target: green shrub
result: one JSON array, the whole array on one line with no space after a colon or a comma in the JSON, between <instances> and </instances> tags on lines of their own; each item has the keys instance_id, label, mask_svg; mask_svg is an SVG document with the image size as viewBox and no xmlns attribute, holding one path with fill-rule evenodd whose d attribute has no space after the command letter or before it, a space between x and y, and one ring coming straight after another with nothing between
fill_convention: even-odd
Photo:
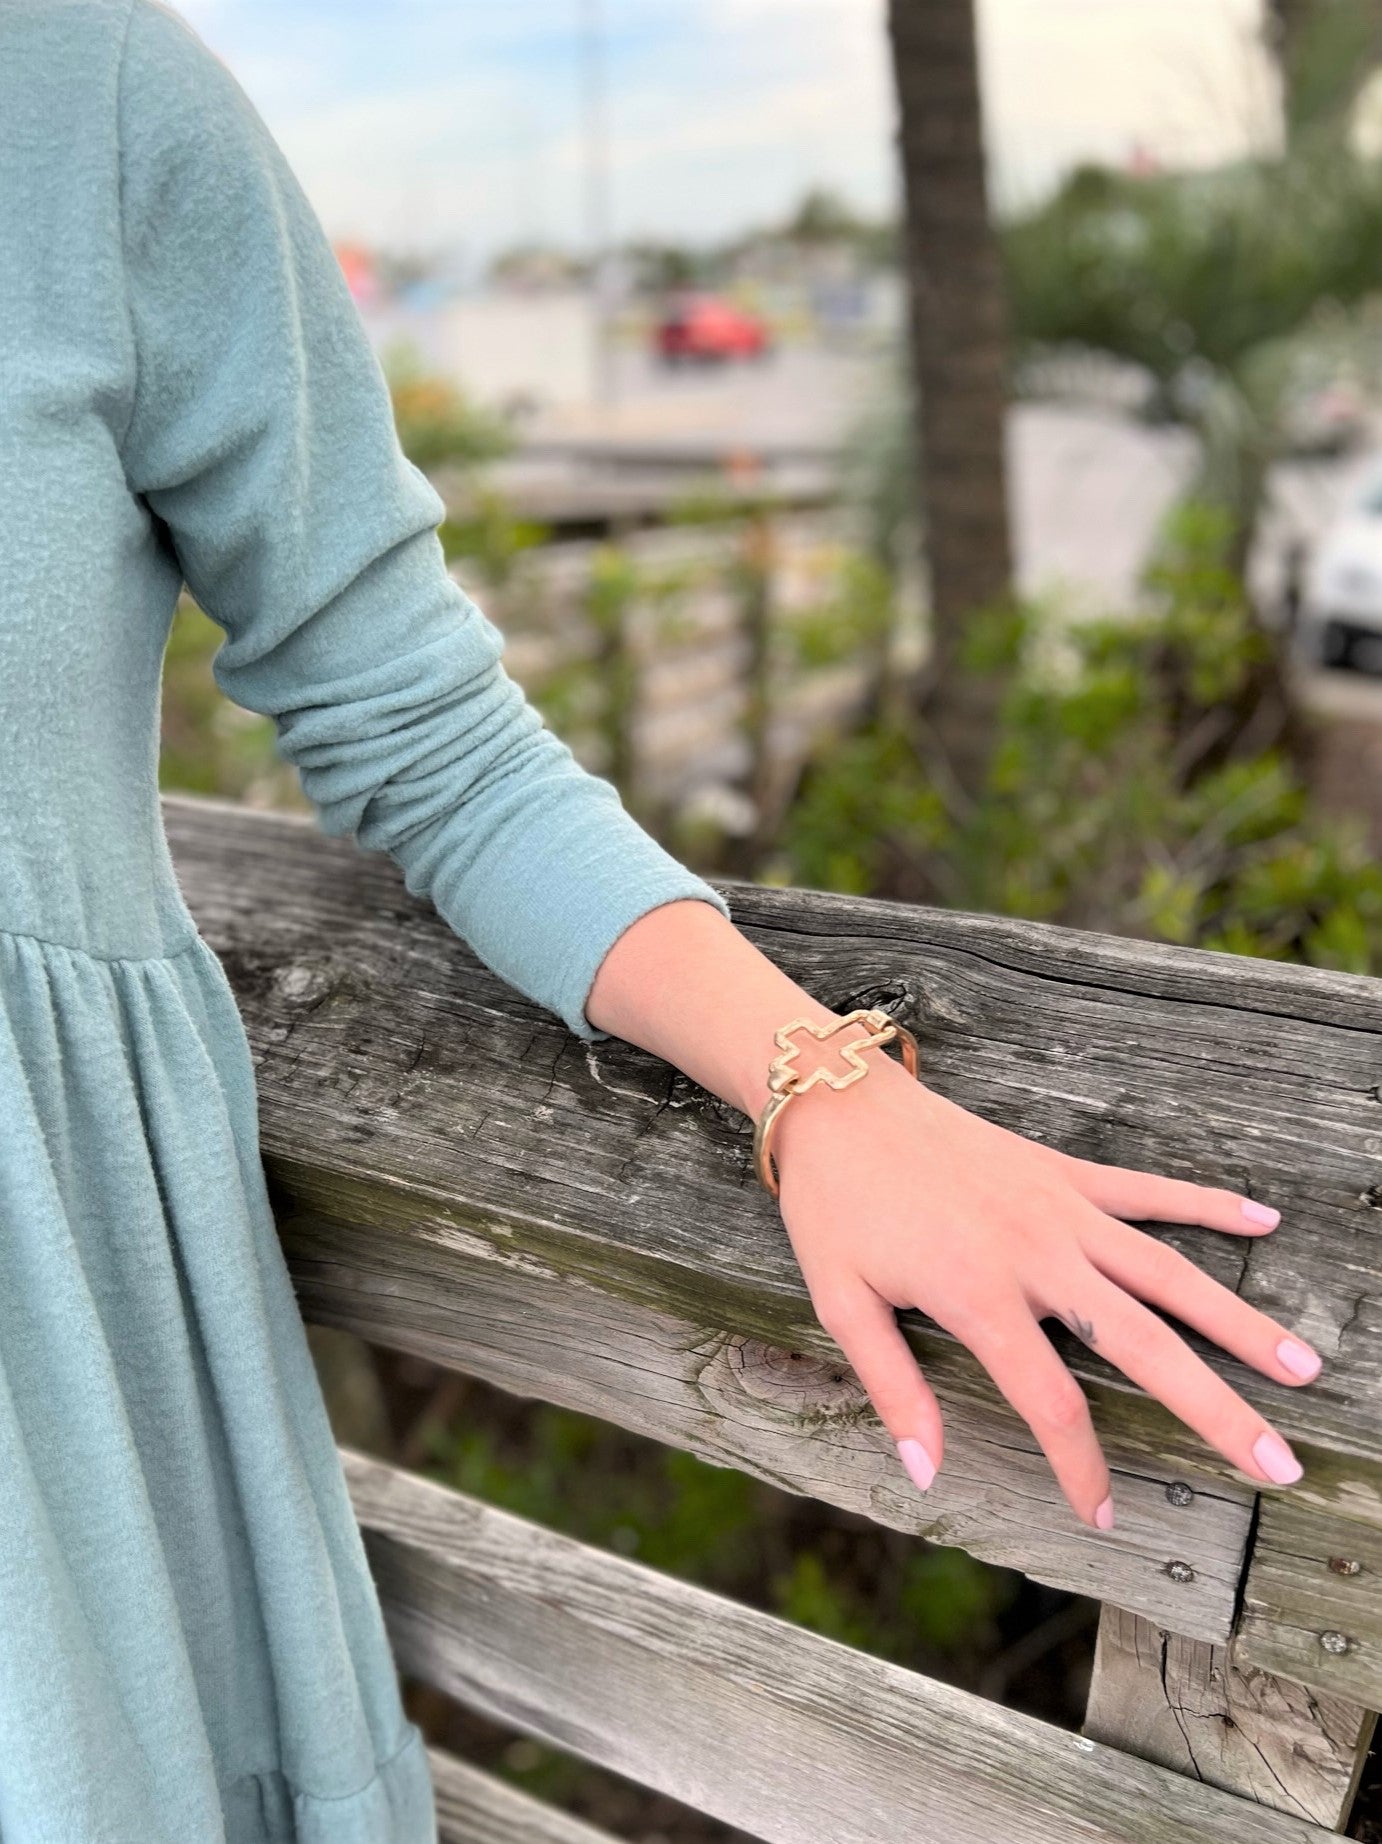
<instances>
[{"instance_id":1,"label":"green shrub","mask_svg":"<svg viewBox=\"0 0 1382 1844\"><path fill-rule=\"evenodd\" d=\"M1271 644L1256 625L1240 580L1221 561L1226 524L1202 507L1189 507L1174 522L1165 550L1148 574L1146 606L1123 617L1062 626L1052 608L1030 603L975 622L969 663L978 667L1011 649L1018 663L1002 711L986 791L973 809L959 814L943 800L926 768L912 719L894 714L817 752L780 842L786 883L876 894L885 868L910 857L929 860L955 906L1361 972L1382 971L1382 876L1359 829L1318 817L1301 773L1284 749L1254 747L1250 719L1270 694Z\"/></svg>"}]
</instances>

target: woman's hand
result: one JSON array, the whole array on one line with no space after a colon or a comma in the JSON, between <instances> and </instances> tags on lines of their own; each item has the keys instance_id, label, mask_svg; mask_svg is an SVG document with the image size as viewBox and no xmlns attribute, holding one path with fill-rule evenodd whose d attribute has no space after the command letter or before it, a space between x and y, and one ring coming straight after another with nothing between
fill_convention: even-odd
<instances>
[{"instance_id":1,"label":"woman's hand","mask_svg":"<svg viewBox=\"0 0 1382 1844\"><path fill-rule=\"evenodd\" d=\"M819 1083L795 1096L776 1121L771 1146L781 1180L780 1210L817 1313L856 1371L917 1483L925 1489L943 1458L940 1410L896 1322L895 1308L919 1307L970 1348L1031 1427L1077 1515L1100 1529L1112 1525L1109 1472L1081 1388L1041 1328L1041 1319L1058 1318L1251 1477L1290 1484L1301 1471L1282 1438L1144 1302L1161 1307L1278 1382L1307 1383L1320 1369L1316 1354L1170 1247L1121 1219L1183 1222L1250 1237L1273 1229L1277 1213L1228 1191L1079 1160L996 1127L936 1095L880 1045L865 1051L870 1073L838 1091ZM708 902L687 899L657 905L624 930L603 958L586 1009L592 1024L652 1051L756 1120L767 1102L778 1027L797 1018L828 1028L843 1018L790 979ZM794 1067L803 1078L824 1059L839 1074L839 1040L801 1045Z\"/></svg>"},{"instance_id":2,"label":"woman's hand","mask_svg":"<svg viewBox=\"0 0 1382 1844\"><path fill-rule=\"evenodd\" d=\"M939 1406L896 1322L895 1308L919 1307L971 1350L1034 1432L1076 1514L1099 1529L1112 1527L1110 1477L1083 1390L1039 1325L1053 1316L1170 1409L1236 1466L1254 1478L1291 1484L1302 1472L1284 1439L1143 1301L1161 1307L1282 1384L1308 1383L1320 1370L1319 1355L1172 1248L1121 1219L1188 1223L1247 1237L1271 1232L1279 1213L1229 1191L1074 1158L988 1123L927 1089L880 1047L865 1052L871 1073L838 1091L818 1083L788 1104L773 1132L782 1217L821 1323L842 1348L895 1442L911 1476L924 1490L943 1460L943 1429ZM807 1074L820 1057L809 1055L799 1065Z\"/></svg>"}]
</instances>

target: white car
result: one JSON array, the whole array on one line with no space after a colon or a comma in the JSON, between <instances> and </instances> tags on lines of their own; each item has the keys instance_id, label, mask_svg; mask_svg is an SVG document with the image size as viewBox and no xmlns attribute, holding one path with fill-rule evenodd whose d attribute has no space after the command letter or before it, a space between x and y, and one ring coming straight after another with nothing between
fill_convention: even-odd
<instances>
[{"instance_id":1,"label":"white car","mask_svg":"<svg viewBox=\"0 0 1382 1844\"><path fill-rule=\"evenodd\" d=\"M1305 571L1295 625L1296 643L1302 659L1326 666L1353 666L1362 670L1382 672L1382 468L1372 469L1317 545Z\"/></svg>"}]
</instances>

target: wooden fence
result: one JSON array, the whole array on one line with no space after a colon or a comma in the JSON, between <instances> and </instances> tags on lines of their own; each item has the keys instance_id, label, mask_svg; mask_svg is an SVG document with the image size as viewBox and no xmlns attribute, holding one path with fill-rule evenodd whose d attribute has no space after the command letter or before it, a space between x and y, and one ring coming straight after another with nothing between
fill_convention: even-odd
<instances>
[{"instance_id":1,"label":"wooden fence","mask_svg":"<svg viewBox=\"0 0 1382 1844\"><path fill-rule=\"evenodd\" d=\"M343 1459L401 1669L493 1718L649 1785L773 1844L1169 1844L1302 1844L1343 1831L1382 1690L1382 982L1055 928L806 891L723 883L738 925L796 979L835 1009L879 1004L918 1033L929 1083L991 1119L1079 1154L1235 1186L1283 1206L1282 1228L1259 1240L1167 1227L1156 1232L1323 1351L1322 1379L1298 1391L1272 1382L1190 1331L1188 1341L1286 1434L1306 1468L1293 1488L1260 1487L1055 1321L1046 1328L1085 1388L1113 1473L1119 1525L1105 1536L1075 1519L1033 1437L968 1350L919 1312L900 1317L947 1416L947 1460L929 1494L915 1492L851 1371L815 1317L773 1202L752 1177L748 1120L622 1039L591 1046L489 972L383 858L326 838L311 822L171 796L164 808L181 884L236 990L257 1060L264 1151L282 1238L305 1317L571 1408L1102 1602L1095 1669L1083 1734L1016 1712L604 1552L347 1449ZM599 1844L598 1833L433 1750L444 1839Z\"/></svg>"},{"instance_id":2,"label":"wooden fence","mask_svg":"<svg viewBox=\"0 0 1382 1844\"><path fill-rule=\"evenodd\" d=\"M599 749L580 748L583 761L628 786L655 811L677 806L690 789L739 784L752 774L750 708L756 645L766 645L733 579L744 552L744 529L727 520L714 526L631 532L619 541L626 558L648 580L686 575L690 587L660 609L644 590L634 595L617 637L618 670L600 656L611 640L595 632L584 606L600 544L576 541L542 545L527 553L510 582L494 582L466 561L454 573L505 632L505 667L532 693L551 675L582 663L606 682L631 683L626 765L606 761ZM871 656L864 647L827 667L773 661L765 749L775 782L790 785L814 736L855 711L869 678ZM793 510L767 520L771 559L763 584L763 624L786 633L823 598L824 581L843 553L848 534L838 514ZM909 634L898 648L898 667L915 665L920 649ZM563 722L562 735L583 745L576 723Z\"/></svg>"}]
</instances>

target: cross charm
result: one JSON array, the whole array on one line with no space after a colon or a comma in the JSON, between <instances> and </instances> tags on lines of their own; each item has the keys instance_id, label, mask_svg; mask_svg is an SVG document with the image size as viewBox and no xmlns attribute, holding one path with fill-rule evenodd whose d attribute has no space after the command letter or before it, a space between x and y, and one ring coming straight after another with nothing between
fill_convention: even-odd
<instances>
[{"instance_id":1,"label":"cross charm","mask_svg":"<svg viewBox=\"0 0 1382 1844\"><path fill-rule=\"evenodd\" d=\"M780 1027L774 1034L774 1041L783 1052L769 1064L768 1085L773 1094L802 1093L821 1080L837 1090L858 1080L869 1071L860 1051L889 1041L898 1034L896 1027L884 1012L876 1008L859 1008L829 1025L819 1026L804 1018ZM863 1023L871 1033L838 1046L838 1054L850 1067L847 1074L834 1075L823 1062L805 1076L792 1066L803 1046L789 1041L797 1031L808 1031L819 1041L824 1041L853 1023Z\"/></svg>"},{"instance_id":2,"label":"cross charm","mask_svg":"<svg viewBox=\"0 0 1382 1844\"><path fill-rule=\"evenodd\" d=\"M753 1153L754 1171L770 1194L777 1198L780 1189L770 1145L776 1120L795 1095L822 1081L837 1089L856 1081L870 1071L860 1052L876 1045L899 1039L904 1067L914 1078L918 1073L918 1046L911 1032L877 1008L859 1008L823 1027L803 1018L777 1028L773 1037L781 1052L769 1065L768 1078L769 1097L755 1123ZM867 1033L836 1047L848 1070L844 1075L833 1074L823 1063L804 1077L793 1065L803 1043L791 1041L795 1033L807 1031L819 1041L828 1040L849 1025L865 1025Z\"/></svg>"}]
</instances>

